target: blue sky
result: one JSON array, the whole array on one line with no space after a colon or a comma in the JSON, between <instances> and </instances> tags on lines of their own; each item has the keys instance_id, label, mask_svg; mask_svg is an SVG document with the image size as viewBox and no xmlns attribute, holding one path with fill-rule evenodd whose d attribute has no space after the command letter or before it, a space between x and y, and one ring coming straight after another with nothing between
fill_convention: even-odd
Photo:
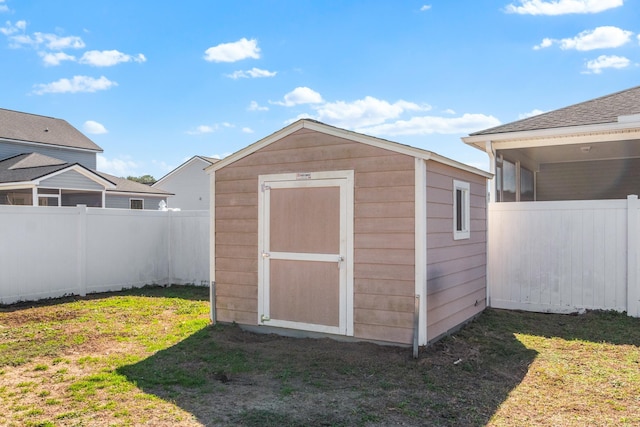
<instances>
[{"instance_id":1,"label":"blue sky","mask_svg":"<svg viewBox=\"0 0 640 427\"><path fill-rule=\"evenodd\" d=\"M276 131L301 117L310 117L332 125L419 147L482 168L488 167L486 154L464 145L459 138L468 133L640 85L640 0L485 0L379 1L197 0L177 2L98 0L0 0L0 108L66 119L104 149L98 164L99 170L121 176L151 174L158 179L193 155L224 157Z\"/></svg>"}]
</instances>

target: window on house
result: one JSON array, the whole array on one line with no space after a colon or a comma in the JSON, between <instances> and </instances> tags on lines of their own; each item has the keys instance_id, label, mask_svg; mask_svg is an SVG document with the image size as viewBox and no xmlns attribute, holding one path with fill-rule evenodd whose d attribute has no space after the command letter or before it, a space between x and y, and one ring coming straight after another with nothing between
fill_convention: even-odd
<instances>
[{"instance_id":1,"label":"window on house","mask_svg":"<svg viewBox=\"0 0 640 427\"><path fill-rule=\"evenodd\" d=\"M470 187L469 183L454 180L453 220L453 228L454 240L466 239L470 238Z\"/></svg>"},{"instance_id":2,"label":"window on house","mask_svg":"<svg viewBox=\"0 0 640 427\"><path fill-rule=\"evenodd\" d=\"M503 160L502 177L502 201L507 202L515 202L516 200L516 164L507 160Z\"/></svg>"},{"instance_id":3,"label":"window on house","mask_svg":"<svg viewBox=\"0 0 640 427\"><path fill-rule=\"evenodd\" d=\"M38 206L60 206L60 190L58 189L38 188Z\"/></svg>"},{"instance_id":4,"label":"window on house","mask_svg":"<svg viewBox=\"0 0 640 427\"><path fill-rule=\"evenodd\" d=\"M534 201L534 176L532 171L521 166L520 169L520 201Z\"/></svg>"},{"instance_id":5,"label":"window on house","mask_svg":"<svg viewBox=\"0 0 640 427\"><path fill-rule=\"evenodd\" d=\"M140 210L144 209L144 203L143 199L130 199L130 209L140 209Z\"/></svg>"}]
</instances>

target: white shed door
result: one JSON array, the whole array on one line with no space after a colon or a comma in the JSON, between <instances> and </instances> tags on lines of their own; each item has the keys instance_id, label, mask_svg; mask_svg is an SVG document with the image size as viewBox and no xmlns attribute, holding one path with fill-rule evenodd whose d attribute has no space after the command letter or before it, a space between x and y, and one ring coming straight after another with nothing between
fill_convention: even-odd
<instances>
[{"instance_id":1,"label":"white shed door","mask_svg":"<svg viewBox=\"0 0 640 427\"><path fill-rule=\"evenodd\" d=\"M329 178L324 172L320 178L313 179L311 174L292 174L261 177L260 211L262 215L259 232L261 236L259 295L259 321L265 325L312 331L346 335L350 332L352 321L352 299L347 296L354 291L348 284L350 259L348 231L352 228L347 225L352 221L352 209L348 209L351 180L344 178Z\"/></svg>"}]
</instances>

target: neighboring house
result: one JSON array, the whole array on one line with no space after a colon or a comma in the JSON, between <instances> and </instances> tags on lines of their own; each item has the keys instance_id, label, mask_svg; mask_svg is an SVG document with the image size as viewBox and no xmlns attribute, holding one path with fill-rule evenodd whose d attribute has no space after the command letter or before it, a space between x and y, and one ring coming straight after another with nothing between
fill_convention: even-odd
<instances>
[{"instance_id":1,"label":"neighboring house","mask_svg":"<svg viewBox=\"0 0 640 427\"><path fill-rule=\"evenodd\" d=\"M488 153L495 177L490 188L492 202L513 202L489 204L488 279L489 286L488 305L495 307L559 313L591 309L626 311L629 315L640 316L640 205L636 196L640 191L640 86L471 134L461 139L466 143Z\"/></svg>"},{"instance_id":2,"label":"neighboring house","mask_svg":"<svg viewBox=\"0 0 640 427\"><path fill-rule=\"evenodd\" d=\"M207 171L212 176L211 245L211 280L216 283L212 296L213 321L236 322L246 328L279 333L321 333L367 340L403 344L426 345L472 318L484 309L486 289L486 181L490 174L431 152L303 119L210 166Z\"/></svg>"},{"instance_id":3,"label":"neighboring house","mask_svg":"<svg viewBox=\"0 0 640 427\"><path fill-rule=\"evenodd\" d=\"M92 207L123 208L128 209L158 209L160 201L166 201L170 193L149 186L113 176L96 170L97 162L96 155L104 150L64 120L9 110L0 109L0 205L67 206L82 204Z\"/></svg>"},{"instance_id":4,"label":"neighboring house","mask_svg":"<svg viewBox=\"0 0 640 427\"><path fill-rule=\"evenodd\" d=\"M491 163L491 171L496 175L491 190L493 202L620 199L640 192L640 86L630 89L475 133L463 138L464 142L488 153Z\"/></svg>"},{"instance_id":5,"label":"neighboring house","mask_svg":"<svg viewBox=\"0 0 640 427\"><path fill-rule=\"evenodd\" d=\"M210 176L203 170L219 160L218 159L201 156L194 156L160 179L151 186L172 193L168 201L168 207L184 210L209 210L210 196Z\"/></svg>"}]
</instances>

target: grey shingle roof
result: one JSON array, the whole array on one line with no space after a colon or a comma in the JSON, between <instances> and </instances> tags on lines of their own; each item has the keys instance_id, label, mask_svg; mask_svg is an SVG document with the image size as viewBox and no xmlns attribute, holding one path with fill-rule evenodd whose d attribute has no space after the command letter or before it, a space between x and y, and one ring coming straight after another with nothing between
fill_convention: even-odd
<instances>
[{"instance_id":1,"label":"grey shingle roof","mask_svg":"<svg viewBox=\"0 0 640 427\"><path fill-rule=\"evenodd\" d=\"M21 182L28 182L48 175L75 165L79 166L116 185L116 187L111 189L106 189L108 191L151 194L149 195L167 196L173 194L168 192L129 180L104 173L88 169L83 166L76 163L68 163L61 160L35 153L25 153L8 158L0 161L0 183Z\"/></svg>"},{"instance_id":2,"label":"grey shingle roof","mask_svg":"<svg viewBox=\"0 0 640 427\"><path fill-rule=\"evenodd\" d=\"M107 191L134 193L143 193L153 195L164 196L173 195L173 193L166 192L166 191L133 181L118 177L102 172L96 172L96 173L109 181L113 182L117 188L108 190Z\"/></svg>"},{"instance_id":3,"label":"grey shingle roof","mask_svg":"<svg viewBox=\"0 0 640 427\"><path fill-rule=\"evenodd\" d=\"M619 116L640 114L640 86L632 88L552 111L470 134L471 135L484 135L513 132L528 131L554 128L600 124L617 122Z\"/></svg>"},{"instance_id":4,"label":"grey shingle roof","mask_svg":"<svg viewBox=\"0 0 640 427\"><path fill-rule=\"evenodd\" d=\"M52 162L48 164L41 162L38 166L25 168L16 168L15 166L24 161L28 162L32 153L27 153L14 156L0 161L0 183L19 182L31 181L71 166L72 164L64 162L60 163L62 161L51 158Z\"/></svg>"},{"instance_id":5,"label":"grey shingle roof","mask_svg":"<svg viewBox=\"0 0 640 427\"><path fill-rule=\"evenodd\" d=\"M64 120L55 118L20 112L4 109L0 109L0 138L4 138L12 140L35 142L49 145L84 149L99 152L104 151L100 147L79 131L74 127Z\"/></svg>"}]
</instances>

